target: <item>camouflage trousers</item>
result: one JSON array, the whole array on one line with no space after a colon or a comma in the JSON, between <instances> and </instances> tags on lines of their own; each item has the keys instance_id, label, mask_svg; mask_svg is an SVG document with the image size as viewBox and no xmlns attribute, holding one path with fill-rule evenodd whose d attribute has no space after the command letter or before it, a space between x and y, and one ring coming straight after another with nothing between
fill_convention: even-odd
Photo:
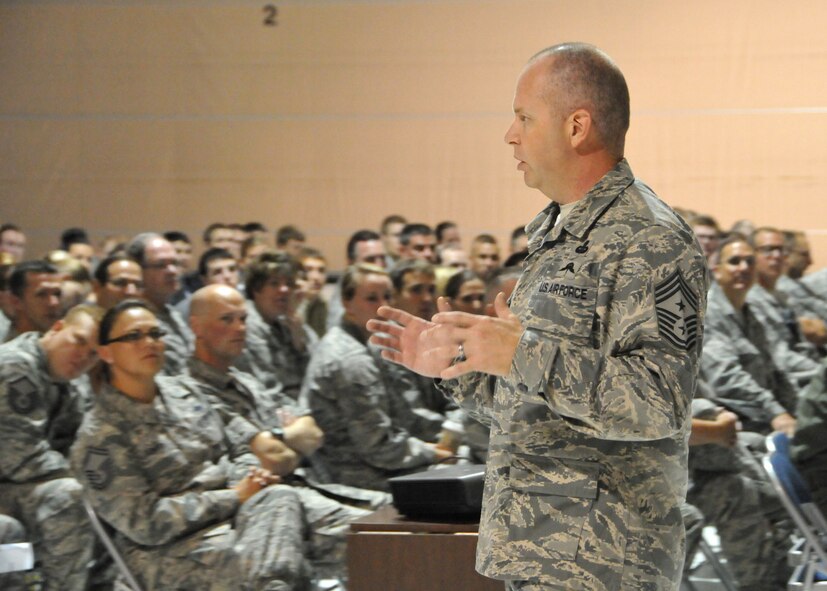
<instances>
[{"instance_id":1,"label":"camouflage trousers","mask_svg":"<svg viewBox=\"0 0 827 591\"><path fill-rule=\"evenodd\" d=\"M774 590L784 587L789 574L786 564L786 553L789 547L789 539L782 524L776 526L774 519L780 507L773 493L761 483L742 473L714 472L697 476L695 486L690 492L689 500L700 509L708 523L715 526L721 541L721 549L741 588L749 591Z\"/></svg>"},{"instance_id":2,"label":"camouflage trousers","mask_svg":"<svg viewBox=\"0 0 827 591\"><path fill-rule=\"evenodd\" d=\"M346 578L346 544L349 525L352 521L370 513L367 509L354 507L329 498L312 488L296 487L294 489L298 495L307 521L309 544L307 555L313 566L315 578Z\"/></svg>"},{"instance_id":3,"label":"camouflage trousers","mask_svg":"<svg viewBox=\"0 0 827 591\"><path fill-rule=\"evenodd\" d=\"M8 515L20 521L26 529L28 540L32 542L36 559L44 580L45 590L82 591L87 588L89 566L92 560L96 539L81 502L82 487L74 478L60 478L38 483L20 484L3 483L0 487L0 514Z\"/></svg>"},{"instance_id":4,"label":"camouflage trousers","mask_svg":"<svg viewBox=\"0 0 827 591\"><path fill-rule=\"evenodd\" d=\"M131 570L136 574L146 590L171 591L187 590L200 591L224 591L231 589L250 591L305 591L309 588L310 568L304 557L305 529L303 510L296 491L289 486L278 485L269 487L259 492L242 505L232 523L226 522L177 541L155 548L130 544L125 556Z\"/></svg>"}]
</instances>

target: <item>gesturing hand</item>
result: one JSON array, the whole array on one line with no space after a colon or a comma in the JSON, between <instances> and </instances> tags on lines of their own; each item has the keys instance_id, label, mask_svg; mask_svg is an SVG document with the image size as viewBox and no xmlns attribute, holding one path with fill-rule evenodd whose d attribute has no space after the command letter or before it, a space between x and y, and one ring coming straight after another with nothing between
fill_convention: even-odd
<instances>
[{"instance_id":1,"label":"gesturing hand","mask_svg":"<svg viewBox=\"0 0 827 591\"><path fill-rule=\"evenodd\" d=\"M484 316L457 312L441 312L432 317L436 326L432 331L441 333L440 341L451 345L456 351L462 343L465 360L443 370L439 376L444 379L452 379L473 371L477 371L500 376L509 374L514 355L523 331L519 318L510 311L503 293L498 293L494 303L495 317Z\"/></svg>"},{"instance_id":2,"label":"gesturing hand","mask_svg":"<svg viewBox=\"0 0 827 591\"><path fill-rule=\"evenodd\" d=\"M369 320L366 326L368 330L373 333L369 342L383 348L382 354L384 358L404 366L422 375L429 377L438 377L443 369L449 366L456 354L457 346L448 344L445 348L440 349L433 330L436 324L414 316L401 310L387 306L381 306L378 311L379 316L387 320ZM440 309L449 309L443 298L438 303Z\"/></svg>"}]
</instances>

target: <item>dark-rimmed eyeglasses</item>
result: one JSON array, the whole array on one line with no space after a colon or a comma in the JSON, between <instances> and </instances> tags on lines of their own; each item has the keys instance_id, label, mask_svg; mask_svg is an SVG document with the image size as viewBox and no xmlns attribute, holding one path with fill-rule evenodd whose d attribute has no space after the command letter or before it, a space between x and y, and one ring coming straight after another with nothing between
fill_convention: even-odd
<instances>
[{"instance_id":1,"label":"dark-rimmed eyeglasses","mask_svg":"<svg viewBox=\"0 0 827 591\"><path fill-rule=\"evenodd\" d=\"M108 339L106 344L119 343L123 343L134 344L142 341L147 338L154 342L159 342L168 333L164 330L156 327L145 331L136 330L128 332L121 336Z\"/></svg>"},{"instance_id":2,"label":"dark-rimmed eyeglasses","mask_svg":"<svg viewBox=\"0 0 827 591\"><path fill-rule=\"evenodd\" d=\"M730 257L725 261L728 265L737 266L744 262L749 266L754 266L755 262L755 257L751 255L745 256L734 256Z\"/></svg>"},{"instance_id":3,"label":"dark-rimmed eyeglasses","mask_svg":"<svg viewBox=\"0 0 827 591\"><path fill-rule=\"evenodd\" d=\"M787 250L783 246L779 245L766 245L762 246L758 246L755 250L765 255L776 254L782 256L787 255Z\"/></svg>"}]
</instances>

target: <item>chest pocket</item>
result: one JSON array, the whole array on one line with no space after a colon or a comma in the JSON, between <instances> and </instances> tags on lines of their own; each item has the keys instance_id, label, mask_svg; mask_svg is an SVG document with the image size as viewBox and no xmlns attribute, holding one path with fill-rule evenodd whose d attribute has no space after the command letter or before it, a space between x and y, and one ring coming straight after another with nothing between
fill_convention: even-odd
<instances>
[{"instance_id":1,"label":"chest pocket","mask_svg":"<svg viewBox=\"0 0 827 591\"><path fill-rule=\"evenodd\" d=\"M597 328L596 308L598 281L596 263L585 263L578 265L570 263L560 263L547 274L540 275L531 288L532 292L529 298L529 317L526 325L556 335L575 343L593 345L593 334Z\"/></svg>"}]
</instances>

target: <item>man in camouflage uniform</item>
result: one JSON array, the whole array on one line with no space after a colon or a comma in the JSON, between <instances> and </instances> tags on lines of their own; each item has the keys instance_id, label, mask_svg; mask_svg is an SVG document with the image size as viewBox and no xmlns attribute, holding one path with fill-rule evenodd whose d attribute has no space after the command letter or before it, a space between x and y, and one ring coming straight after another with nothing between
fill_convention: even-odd
<instances>
[{"instance_id":1,"label":"man in camouflage uniform","mask_svg":"<svg viewBox=\"0 0 827 591\"><path fill-rule=\"evenodd\" d=\"M825 434L827 430L827 362L823 362L821 368L809 385L802 391L798 401L797 412L798 424L791 443L790 455L808 484L813 499L823 514L827 515L827 438Z\"/></svg>"},{"instance_id":2,"label":"man in camouflage uniform","mask_svg":"<svg viewBox=\"0 0 827 591\"><path fill-rule=\"evenodd\" d=\"M192 350L193 336L186 322L170 303L180 286L180 266L177 254L173 246L159 234L151 233L143 233L134 237L126 246L126 253L140 265L143 272L144 298L154 306L157 317L164 331L165 357L164 374L174 376L185 372L187 362Z\"/></svg>"},{"instance_id":3,"label":"man in camouflage uniform","mask_svg":"<svg viewBox=\"0 0 827 591\"><path fill-rule=\"evenodd\" d=\"M246 349L236 365L240 370L253 375L269 389L281 385L285 394L295 401L298 397L311 353L318 340L315 332L303 322L297 311L297 280L299 272L298 263L286 253L264 253L255 259L248 268L245 292L248 301L247 338Z\"/></svg>"},{"instance_id":4,"label":"man in camouflage uniform","mask_svg":"<svg viewBox=\"0 0 827 591\"><path fill-rule=\"evenodd\" d=\"M18 335L32 331L43 334L60 318L61 277L56 269L51 263L37 260L24 262L15 266L11 272L8 281L8 302L13 321L2 338L3 342L8 342Z\"/></svg>"},{"instance_id":5,"label":"man in camouflage uniform","mask_svg":"<svg viewBox=\"0 0 827 591\"><path fill-rule=\"evenodd\" d=\"M736 236L721 243L717 257L719 261L715 269L716 283L710 288L706 321L706 335L701 363L701 374L711 389L711 395L717 403L737 414L746 430L766 434L773 430L793 431L795 424L792 414L795 408L796 392L786 375L775 365L763 324L754 315L748 296L755 279L755 250L741 237Z\"/></svg>"},{"instance_id":6,"label":"man in camouflage uniform","mask_svg":"<svg viewBox=\"0 0 827 591\"><path fill-rule=\"evenodd\" d=\"M784 235L787 255L785 273L780 276L776 284L776 290L784 294L788 302L798 317L802 334L810 341L820 346L825 346L825 324L827 320L827 293L818 293L801 280L805 271L812 263L809 241L803 231L785 231Z\"/></svg>"},{"instance_id":7,"label":"man in camouflage uniform","mask_svg":"<svg viewBox=\"0 0 827 591\"><path fill-rule=\"evenodd\" d=\"M309 557L315 565L317 577L344 576L346 540L350 522L389 502L389 494L332 485L328 486L315 484L303 468L294 469L300 459L311 455L322 443L322 433L308 412L291 399L278 392L264 395L262 386L254 377L230 368L244 346L246 311L244 297L231 287L217 285L204 287L193 295L191 313L191 326L196 337L195 354L190 361L190 378L181 378L181 384L206 397L222 417L229 438L239 447L250 446L257 454L263 466L280 475L295 487L305 513L309 528L311 546ZM349 499L350 505L338 501Z\"/></svg>"},{"instance_id":8,"label":"man in camouflage uniform","mask_svg":"<svg viewBox=\"0 0 827 591\"><path fill-rule=\"evenodd\" d=\"M814 345L802 338L797 316L786 300L786 296L775 288L778 280L783 273L786 257L786 248L783 234L778 230L771 228L758 228L751 234L750 243L755 251L757 281L750 290L747 300L754 315L764 328L774 362L779 369L784 372L793 384L800 387L805 386L819 370L819 355Z\"/></svg>"},{"instance_id":9,"label":"man in camouflage uniform","mask_svg":"<svg viewBox=\"0 0 827 591\"><path fill-rule=\"evenodd\" d=\"M72 466L97 513L116 530L115 540L131 570L148 591L173 589L303 591L308 589L309 569L303 556L304 530L303 511L294 489L274 483L278 478L263 470L249 470L247 462L237 461L247 450L230 447L220 418L202 398L182 386L172 377L151 378L160 368L163 343L150 337L159 324L150 312L138 312L135 317L147 331L137 342L118 342L123 335L101 333L101 357L109 363L113 383L106 383L98 393L95 407L85 416L71 453ZM127 354L140 359L132 362L132 381L120 381L113 362ZM149 364L155 364L151 372L145 371Z\"/></svg>"},{"instance_id":10,"label":"man in camouflage uniform","mask_svg":"<svg viewBox=\"0 0 827 591\"><path fill-rule=\"evenodd\" d=\"M313 355L302 391L300 401L311 409L314 417L325 434L325 441L314 457L333 482L377 490L389 490L388 478L423 469L450 454L410 434L404 426L415 420L408 405L389 392L376 358L368 351L366 321L375 317L377 307L389 301L391 282L383 269L368 264L348 267L342 279L342 298L345 314L341 324L328 330Z\"/></svg>"},{"instance_id":11,"label":"man in camouflage uniform","mask_svg":"<svg viewBox=\"0 0 827 591\"><path fill-rule=\"evenodd\" d=\"M567 44L546 49L533 57L520 76L514 101L515 120L506 135L528 185L539 189L553 202L527 226L530 253L508 309L502 293L495 301L497 318L442 311L428 323L387 307L380 314L401 324L371 322L375 343L390 348L383 354L424 374L443 378L441 386L464 406L492 424L476 569L486 576L506 580L509 589L598 591L678 588L684 557L684 526L680 509L686 493L689 410L700 352L706 289L706 263L689 226L635 177L622 155L629 114L628 91L621 72L605 54L586 44Z\"/></svg>"},{"instance_id":12,"label":"man in camouflage uniform","mask_svg":"<svg viewBox=\"0 0 827 591\"><path fill-rule=\"evenodd\" d=\"M0 462L0 513L14 517L24 524L34 548L48 590L85 590L87 583L87 574L95 539L80 501L81 487L71 474L66 456L82 419L83 402L68 385L68 381L77 378L89 369L96 359L98 310L80 305L71 310L64 320L59 321L42 337L35 332L26 333L0 347L0 438L4 442Z\"/></svg>"}]
</instances>

